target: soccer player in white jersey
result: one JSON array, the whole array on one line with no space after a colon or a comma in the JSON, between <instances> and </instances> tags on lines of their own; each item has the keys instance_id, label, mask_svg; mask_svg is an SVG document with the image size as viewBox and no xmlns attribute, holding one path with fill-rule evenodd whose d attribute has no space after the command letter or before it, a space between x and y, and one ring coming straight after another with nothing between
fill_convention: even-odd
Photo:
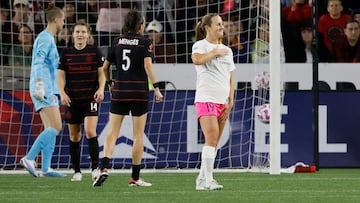
<instances>
[{"instance_id":1,"label":"soccer player in white jersey","mask_svg":"<svg viewBox=\"0 0 360 203\"><path fill-rule=\"evenodd\" d=\"M56 137L62 128L61 114L59 108L59 93L56 80L57 76L57 70L59 62L59 56L56 45L54 36L64 27L64 12L53 4L49 4L46 13L47 27L39 34L34 43L32 55L32 61L30 79L30 95L34 105L36 112L39 112L44 128L35 141L26 156L20 160L20 164L26 168L31 175L38 177L39 175L35 167L35 159L39 152L42 151L42 159L41 170L43 176L54 177L62 177L66 175L55 171L51 169L51 159L55 147Z\"/></svg>"},{"instance_id":2,"label":"soccer player in white jersey","mask_svg":"<svg viewBox=\"0 0 360 203\"><path fill-rule=\"evenodd\" d=\"M195 98L195 102L197 117L200 123L202 131L205 137L205 143L202 150L200 172L196 180L196 190L218 190L224 188L213 177L213 170L217 149L216 149L224 128L226 122L232 109L234 97L234 83L233 74L235 67L233 60L233 54L230 48L220 43L220 39L224 36L224 28L222 19L219 15L210 13L202 17L201 21L196 26L195 35L196 41L192 48L192 59L197 73L197 77Z\"/></svg>"}]
</instances>

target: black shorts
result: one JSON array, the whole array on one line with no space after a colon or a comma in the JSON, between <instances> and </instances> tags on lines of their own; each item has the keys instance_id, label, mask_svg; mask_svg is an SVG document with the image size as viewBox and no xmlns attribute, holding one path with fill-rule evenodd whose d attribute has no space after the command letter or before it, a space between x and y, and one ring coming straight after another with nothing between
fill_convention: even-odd
<instances>
[{"instance_id":1,"label":"black shorts","mask_svg":"<svg viewBox=\"0 0 360 203\"><path fill-rule=\"evenodd\" d=\"M148 112L148 102L118 102L112 101L111 103L110 112L115 114L122 115L129 115L129 112L131 112L131 115L134 116L140 116Z\"/></svg>"},{"instance_id":2,"label":"black shorts","mask_svg":"<svg viewBox=\"0 0 360 203\"><path fill-rule=\"evenodd\" d=\"M90 101L82 103L71 103L71 106L69 107L65 107L65 111L64 116L66 122L70 124L80 124L82 123L84 118L88 116L98 116L98 115L100 104L93 100L91 101Z\"/></svg>"}]
</instances>

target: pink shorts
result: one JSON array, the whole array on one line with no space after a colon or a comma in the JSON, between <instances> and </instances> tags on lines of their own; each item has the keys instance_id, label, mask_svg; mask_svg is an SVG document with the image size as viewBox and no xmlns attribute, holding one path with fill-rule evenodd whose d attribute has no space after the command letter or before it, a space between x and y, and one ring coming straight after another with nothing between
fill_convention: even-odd
<instances>
[{"instance_id":1,"label":"pink shorts","mask_svg":"<svg viewBox=\"0 0 360 203\"><path fill-rule=\"evenodd\" d=\"M218 117L220 117L222 114L225 107L225 104L220 104L209 102L196 102L195 104L197 116L197 120L198 119L202 116L208 116L212 115Z\"/></svg>"}]
</instances>

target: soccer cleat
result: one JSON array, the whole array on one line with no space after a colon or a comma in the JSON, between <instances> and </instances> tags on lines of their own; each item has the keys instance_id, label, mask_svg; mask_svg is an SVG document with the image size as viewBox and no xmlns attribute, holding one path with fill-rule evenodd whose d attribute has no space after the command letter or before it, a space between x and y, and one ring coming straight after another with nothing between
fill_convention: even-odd
<instances>
[{"instance_id":1,"label":"soccer cleat","mask_svg":"<svg viewBox=\"0 0 360 203\"><path fill-rule=\"evenodd\" d=\"M206 182L205 179L199 178L199 176L196 180L196 190L205 190L205 186Z\"/></svg>"},{"instance_id":2,"label":"soccer cleat","mask_svg":"<svg viewBox=\"0 0 360 203\"><path fill-rule=\"evenodd\" d=\"M218 184L216 180L213 180L211 181L205 185L204 190L220 190L224 187L222 185Z\"/></svg>"},{"instance_id":3,"label":"soccer cleat","mask_svg":"<svg viewBox=\"0 0 360 203\"><path fill-rule=\"evenodd\" d=\"M35 177L38 177L39 175L37 171L36 170L36 166L35 161L26 159L26 157L23 157L20 161L20 163L29 173Z\"/></svg>"},{"instance_id":4,"label":"soccer cleat","mask_svg":"<svg viewBox=\"0 0 360 203\"><path fill-rule=\"evenodd\" d=\"M102 186L105 181L108 177L109 176L107 168L104 168L101 172L101 174L97 176L97 177L93 182L93 187L97 187Z\"/></svg>"},{"instance_id":5,"label":"soccer cleat","mask_svg":"<svg viewBox=\"0 0 360 203\"><path fill-rule=\"evenodd\" d=\"M92 173L92 181L94 182L97 178L99 175L99 170L94 169L94 171L93 169L91 175Z\"/></svg>"},{"instance_id":6,"label":"soccer cleat","mask_svg":"<svg viewBox=\"0 0 360 203\"><path fill-rule=\"evenodd\" d=\"M78 172L74 174L71 180L72 181L82 181L82 173L80 172Z\"/></svg>"},{"instance_id":7,"label":"soccer cleat","mask_svg":"<svg viewBox=\"0 0 360 203\"><path fill-rule=\"evenodd\" d=\"M49 168L46 172L42 172L41 176L44 177L65 177L66 175L62 173L56 171L51 168Z\"/></svg>"},{"instance_id":8,"label":"soccer cleat","mask_svg":"<svg viewBox=\"0 0 360 203\"><path fill-rule=\"evenodd\" d=\"M152 186L152 184L144 181L145 180L140 179L139 178L136 182L132 177L129 181L128 185L131 187L135 186L148 187Z\"/></svg>"}]
</instances>

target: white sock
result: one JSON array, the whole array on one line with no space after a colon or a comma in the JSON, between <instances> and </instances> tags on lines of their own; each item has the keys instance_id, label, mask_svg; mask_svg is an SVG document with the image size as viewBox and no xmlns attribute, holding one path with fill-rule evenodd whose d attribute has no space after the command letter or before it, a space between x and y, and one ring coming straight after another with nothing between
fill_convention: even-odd
<instances>
[{"instance_id":1,"label":"white sock","mask_svg":"<svg viewBox=\"0 0 360 203\"><path fill-rule=\"evenodd\" d=\"M207 183L211 182L213 179L213 171L215 156L215 148L210 146L204 146L202 152L202 157L201 168L203 168L204 177L205 177ZM200 173L201 175L201 170Z\"/></svg>"},{"instance_id":2,"label":"white sock","mask_svg":"<svg viewBox=\"0 0 360 203\"><path fill-rule=\"evenodd\" d=\"M200 179L205 179L204 168L204 164L202 162L201 160L201 162L200 171L198 177Z\"/></svg>"}]
</instances>

